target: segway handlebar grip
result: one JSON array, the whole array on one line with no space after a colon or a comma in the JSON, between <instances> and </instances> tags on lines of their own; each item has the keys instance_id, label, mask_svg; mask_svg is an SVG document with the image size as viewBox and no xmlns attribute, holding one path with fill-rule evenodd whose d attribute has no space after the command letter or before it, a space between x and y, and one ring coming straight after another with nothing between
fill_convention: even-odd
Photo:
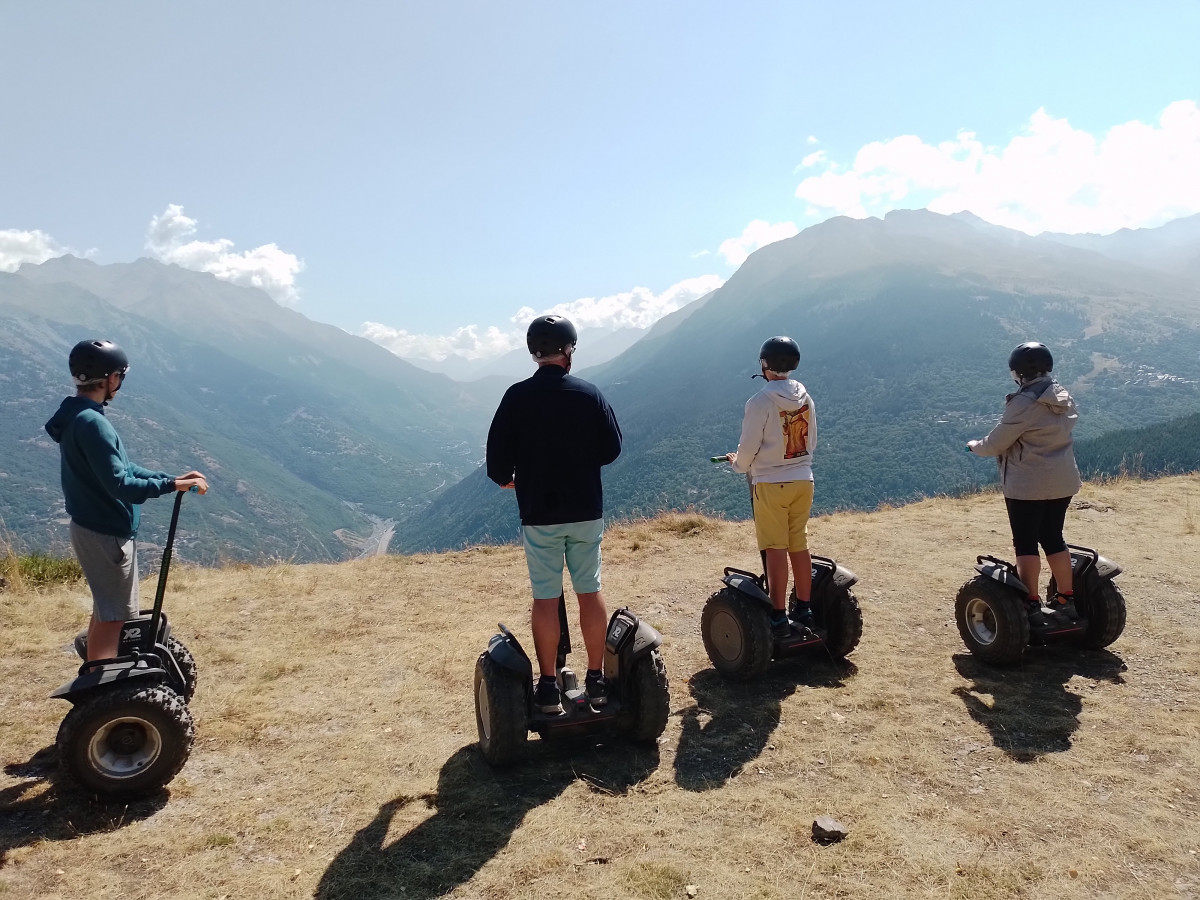
<instances>
[{"instance_id":1,"label":"segway handlebar grip","mask_svg":"<svg viewBox=\"0 0 1200 900\"><path fill-rule=\"evenodd\" d=\"M719 456L714 456L710 457L710 462L715 463L720 463L728 461L726 456L723 455Z\"/></svg>"}]
</instances>

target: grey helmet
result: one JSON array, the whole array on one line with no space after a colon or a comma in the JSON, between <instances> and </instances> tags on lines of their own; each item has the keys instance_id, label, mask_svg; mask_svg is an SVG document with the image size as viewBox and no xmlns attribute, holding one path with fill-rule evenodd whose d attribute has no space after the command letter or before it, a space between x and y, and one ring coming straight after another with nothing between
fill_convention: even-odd
<instances>
[{"instance_id":1,"label":"grey helmet","mask_svg":"<svg viewBox=\"0 0 1200 900\"><path fill-rule=\"evenodd\" d=\"M527 331L527 346L530 353L537 358L572 352L577 343L578 335L574 326L565 316L545 315L534 319L530 324Z\"/></svg>"},{"instance_id":2,"label":"grey helmet","mask_svg":"<svg viewBox=\"0 0 1200 900\"><path fill-rule=\"evenodd\" d=\"M775 336L770 338L761 345L759 359L770 371L785 374L795 370L799 363L800 351L796 342L789 337L783 336Z\"/></svg>"},{"instance_id":3,"label":"grey helmet","mask_svg":"<svg viewBox=\"0 0 1200 900\"><path fill-rule=\"evenodd\" d=\"M100 382L113 373L124 373L129 367L128 357L119 345L109 340L88 340L77 343L72 349L69 355L69 369L77 386L84 386Z\"/></svg>"}]
</instances>

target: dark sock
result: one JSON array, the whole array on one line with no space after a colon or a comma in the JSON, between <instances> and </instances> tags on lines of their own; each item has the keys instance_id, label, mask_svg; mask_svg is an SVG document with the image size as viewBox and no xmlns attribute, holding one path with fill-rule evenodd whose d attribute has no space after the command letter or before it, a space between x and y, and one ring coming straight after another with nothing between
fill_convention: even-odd
<instances>
[{"instance_id":1,"label":"dark sock","mask_svg":"<svg viewBox=\"0 0 1200 900\"><path fill-rule=\"evenodd\" d=\"M539 684L556 683L556 676L552 675L541 675Z\"/></svg>"},{"instance_id":2,"label":"dark sock","mask_svg":"<svg viewBox=\"0 0 1200 900\"><path fill-rule=\"evenodd\" d=\"M773 610L771 614L771 620L772 624L781 624L787 621L786 611Z\"/></svg>"},{"instance_id":3,"label":"dark sock","mask_svg":"<svg viewBox=\"0 0 1200 900\"><path fill-rule=\"evenodd\" d=\"M602 670L596 669L588 669L587 668L585 678L595 679L602 678L603 674Z\"/></svg>"}]
</instances>

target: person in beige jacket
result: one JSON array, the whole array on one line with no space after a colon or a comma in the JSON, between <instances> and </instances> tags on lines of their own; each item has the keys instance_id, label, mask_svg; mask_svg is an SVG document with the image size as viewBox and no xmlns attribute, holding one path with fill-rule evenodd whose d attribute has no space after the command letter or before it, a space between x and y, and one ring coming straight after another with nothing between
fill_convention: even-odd
<instances>
[{"instance_id":1,"label":"person in beige jacket","mask_svg":"<svg viewBox=\"0 0 1200 900\"><path fill-rule=\"evenodd\" d=\"M754 520L758 545L764 556L772 605L771 623L773 637L788 638L792 628L786 609L789 559L792 567L797 603L796 623L802 630L816 627L811 602L811 556L808 546L808 525L814 494L812 462L817 436L816 407L803 384L789 376L799 366L800 348L789 336L774 336L762 344L759 355L760 371L767 384L746 402L738 451L725 455L735 472L748 473L752 483Z\"/></svg>"},{"instance_id":2,"label":"person in beige jacket","mask_svg":"<svg viewBox=\"0 0 1200 900\"><path fill-rule=\"evenodd\" d=\"M1070 394L1052 377L1053 357L1043 343L1026 342L1014 349L1009 358L1010 373L1020 389L1006 397L1006 407L1002 419L985 438L968 442L967 449L978 456L996 456L1013 538L1017 573L1030 592L1029 600L1041 614L1074 623L1078 617L1074 604L1071 559L1063 534L1066 511L1082 484L1073 452L1072 432L1079 415ZM1040 575L1039 543L1058 587L1056 596L1041 604L1038 583Z\"/></svg>"}]
</instances>

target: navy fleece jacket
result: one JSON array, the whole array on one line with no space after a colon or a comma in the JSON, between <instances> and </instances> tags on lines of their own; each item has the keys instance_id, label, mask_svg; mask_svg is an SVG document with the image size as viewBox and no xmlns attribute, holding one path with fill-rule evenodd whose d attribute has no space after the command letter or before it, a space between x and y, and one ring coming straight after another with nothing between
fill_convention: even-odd
<instances>
[{"instance_id":1,"label":"navy fleece jacket","mask_svg":"<svg viewBox=\"0 0 1200 900\"><path fill-rule=\"evenodd\" d=\"M570 375L559 365L542 365L531 377L508 388L493 418L487 440L486 471L489 478L501 486L514 482L522 525L551 525L602 519L601 467L614 461L621 453L622 435L613 411L599 390L589 382Z\"/></svg>"},{"instance_id":2,"label":"navy fleece jacket","mask_svg":"<svg viewBox=\"0 0 1200 900\"><path fill-rule=\"evenodd\" d=\"M175 479L164 472L150 471L129 461L119 437L105 416L103 406L85 397L76 396L65 398L56 413L45 425L45 430L60 447L61 479L67 512L77 524L92 531L127 539L136 536L140 520L139 503L175 491Z\"/></svg>"}]
</instances>

